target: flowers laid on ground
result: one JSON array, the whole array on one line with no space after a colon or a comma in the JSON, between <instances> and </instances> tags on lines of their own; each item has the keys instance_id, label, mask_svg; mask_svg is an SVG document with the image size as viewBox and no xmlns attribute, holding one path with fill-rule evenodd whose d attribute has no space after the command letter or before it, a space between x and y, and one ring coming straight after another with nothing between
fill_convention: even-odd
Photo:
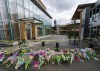
<instances>
[{"instance_id":1,"label":"flowers laid on ground","mask_svg":"<svg viewBox=\"0 0 100 71\"><path fill-rule=\"evenodd\" d=\"M41 49L37 51L35 51L29 48L28 47L26 44L22 44L20 48L20 49L13 53L8 52L6 51L0 50L0 63L1 63L7 67L9 67L13 65L14 65L16 70L17 69L20 67L24 66L24 67L26 71L28 67L31 66L35 69L40 69L42 65L51 64L57 64L59 65L64 62L65 63L69 63L71 64L75 62L80 62L87 61L91 59L98 59L98 56L94 50L90 48L81 49L77 48L73 49L66 49L57 51L53 50L51 50L48 48L44 49L46 50L41 50Z\"/></svg>"},{"instance_id":2,"label":"flowers laid on ground","mask_svg":"<svg viewBox=\"0 0 100 71\"><path fill-rule=\"evenodd\" d=\"M4 58L4 55L2 51L0 51L0 62L2 62Z\"/></svg>"}]
</instances>

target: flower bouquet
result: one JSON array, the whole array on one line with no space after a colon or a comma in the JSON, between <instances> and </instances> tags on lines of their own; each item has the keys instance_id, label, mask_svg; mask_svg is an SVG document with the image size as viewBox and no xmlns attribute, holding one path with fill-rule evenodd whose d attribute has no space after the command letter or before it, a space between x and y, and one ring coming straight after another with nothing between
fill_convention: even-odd
<instances>
[{"instance_id":1,"label":"flower bouquet","mask_svg":"<svg viewBox=\"0 0 100 71\"><path fill-rule=\"evenodd\" d=\"M36 53L33 58L32 60L32 64L34 69L37 70L39 66L39 55L40 54Z\"/></svg>"},{"instance_id":2,"label":"flower bouquet","mask_svg":"<svg viewBox=\"0 0 100 71\"><path fill-rule=\"evenodd\" d=\"M85 60L85 61L90 60L90 58L87 54L85 49L81 49L81 51L82 55Z\"/></svg>"},{"instance_id":3,"label":"flower bouquet","mask_svg":"<svg viewBox=\"0 0 100 71\"><path fill-rule=\"evenodd\" d=\"M22 56L18 57L20 56L17 57L17 62L15 68L16 70L23 65L24 65L25 61L24 57Z\"/></svg>"},{"instance_id":4,"label":"flower bouquet","mask_svg":"<svg viewBox=\"0 0 100 71\"><path fill-rule=\"evenodd\" d=\"M27 69L31 63L32 60L34 56L34 53L30 52L32 53L27 53L25 59L25 70L27 70Z\"/></svg>"},{"instance_id":5,"label":"flower bouquet","mask_svg":"<svg viewBox=\"0 0 100 71\"><path fill-rule=\"evenodd\" d=\"M61 59L61 54L59 54L55 56L56 62L57 60L58 65L60 65Z\"/></svg>"},{"instance_id":6,"label":"flower bouquet","mask_svg":"<svg viewBox=\"0 0 100 71\"><path fill-rule=\"evenodd\" d=\"M38 69L40 69L40 68L45 62L44 63L44 58L41 56L39 56L39 64Z\"/></svg>"},{"instance_id":7,"label":"flower bouquet","mask_svg":"<svg viewBox=\"0 0 100 71\"><path fill-rule=\"evenodd\" d=\"M3 64L7 64L7 67L10 67L12 64L13 66L16 61L17 57L19 53L19 51L18 51L16 52L9 57L8 57L6 61L3 62Z\"/></svg>"},{"instance_id":8,"label":"flower bouquet","mask_svg":"<svg viewBox=\"0 0 100 71\"><path fill-rule=\"evenodd\" d=\"M0 63L3 62L4 57L4 53L2 52L0 52Z\"/></svg>"},{"instance_id":9,"label":"flower bouquet","mask_svg":"<svg viewBox=\"0 0 100 71\"><path fill-rule=\"evenodd\" d=\"M31 59L27 59L25 62L25 69L26 71L29 65L30 63L31 65Z\"/></svg>"}]
</instances>

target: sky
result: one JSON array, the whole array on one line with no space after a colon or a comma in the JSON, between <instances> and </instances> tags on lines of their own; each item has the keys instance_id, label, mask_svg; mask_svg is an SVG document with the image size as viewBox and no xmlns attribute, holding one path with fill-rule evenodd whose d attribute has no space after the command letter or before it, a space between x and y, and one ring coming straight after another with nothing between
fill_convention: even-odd
<instances>
[{"instance_id":1,"label":"sky","mask_svg":"<svg viewBox=\"0 0 100 71\"><path fill-rule=\"evenodd\" d=\"M68 24L70 23L70 19L71 19L76 9L79 4L83 4L96 2L98 0L42 0L42 1L46 7L48 12L53 18L54 19L58 20L57 21L57 24L61 25ZM53 26L53 21L52 24Z\"/></svg>"}]
</instances>

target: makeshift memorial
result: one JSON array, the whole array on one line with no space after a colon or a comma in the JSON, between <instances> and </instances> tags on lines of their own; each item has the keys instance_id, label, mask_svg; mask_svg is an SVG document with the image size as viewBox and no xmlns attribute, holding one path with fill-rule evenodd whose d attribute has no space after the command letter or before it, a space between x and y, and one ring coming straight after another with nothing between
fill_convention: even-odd
<instances>
[{"instance_id":1,"label":"makeshift memorial","mask_svg":"<svg viewBox=\"0 0 100 71\"><path fill-rule=\"evenodd\" d=\"M80 48L66 49L57 51L53 50L51 50L48 48L47 48L43 50L39 49L41 50L36 51L32 50L33 49L28 48L28 45L24 43L24 44L21 45L19 50L16 50L18 51L11 53L13 52L9 52L1 50L0 51L0 62L1 62L7 66L5 67L10 67L11 65L15 65L15 69L17 69L22 66L26 66L24 67L26 71L29 67L31 63L34 69L40 69L42 65L51 64L56 64L56 62L59 66L62 62L73 64L71 63L77 62L81 62L91 60L89 59L99 60L98 55L95 51L96 50L94 50L90 48L83 48L85 49Z\"/></svg>"}]
</instances>

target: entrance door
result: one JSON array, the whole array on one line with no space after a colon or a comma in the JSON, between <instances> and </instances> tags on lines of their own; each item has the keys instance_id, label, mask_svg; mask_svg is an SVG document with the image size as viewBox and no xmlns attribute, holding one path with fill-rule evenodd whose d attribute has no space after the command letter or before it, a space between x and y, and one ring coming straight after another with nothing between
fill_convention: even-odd
<instances>
[{"instance_id":1,"label":"entrance door","mask_svg":"<svg viewBox=\"0 0 100 71\"><path fill-rule=\"evenodd\" d=\"M27 34L27 39L30 40L30 30L28 29L26 29L26 34L27 32L26 36Z\"/></svg>"},{"instance_id":2,"label":"entrance door","mask_svg":"<svg viewBox=\"0 0 100 71\"><path fill-rule=\"evenodd\" d=\"M32 37L32 33L31 35L32 32L31 29L32 31L31 24L25 24L26 32L27 38L29 41Z\"/></svg>"}]
</instances>

